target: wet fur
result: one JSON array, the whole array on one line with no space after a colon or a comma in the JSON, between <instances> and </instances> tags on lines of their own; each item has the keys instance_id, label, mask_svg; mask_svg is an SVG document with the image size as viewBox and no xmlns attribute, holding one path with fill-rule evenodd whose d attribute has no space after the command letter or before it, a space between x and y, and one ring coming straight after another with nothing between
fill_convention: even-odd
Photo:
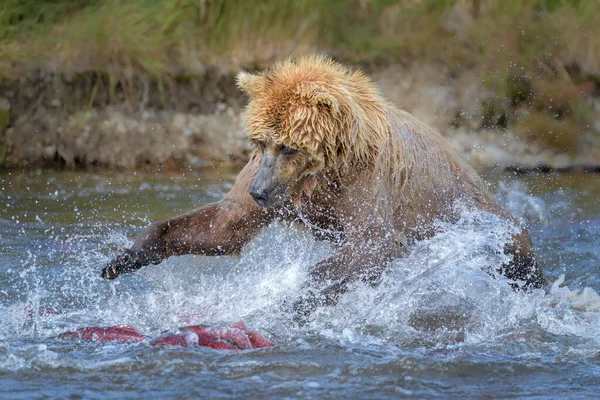
<instances>
[{"instance_id":1,"label":"wet fur","mask_svg":"<svg viewBox=\"0 0 600 400\"><path fill-rule=\"evenodd\" d=\"M256 149L249 162L239 174L233 187L223 200L149 227L126 254L137 261L119 262L118 258L104 269L103 276L109 278L170 256L190 253L208 255L237 254L264 227L277 218L307 225L316 235L336 239L340 249L337 254L313 267L310 278L318 289L294 304L301 315L308 315L316 306L333 303L349 282L359 278L376 281L387 261L404 255L407 240L418 240L435 234L433 222L438 219L451 220L458 218L454 205L459 202L466 207L486 211L519 225L494 199L475 171L453 151L450 145L439 133L383 99L368 77L360 72L353 72L326 57L310 56L294 61L285 61L260 74L239 73L238 84L251 98L246 111L248 135ZM262 156L277 157L283 146L297 149L298 153L278 166L276 179L285 183L285 194L278 205L262 209L248 193L260 167ZM527 287L540 287L545 281L535 262L527 232L523 229L505 248L505 252L514 256L513 261L501 268L503 274Z\"/></svg>"}]
</instances>

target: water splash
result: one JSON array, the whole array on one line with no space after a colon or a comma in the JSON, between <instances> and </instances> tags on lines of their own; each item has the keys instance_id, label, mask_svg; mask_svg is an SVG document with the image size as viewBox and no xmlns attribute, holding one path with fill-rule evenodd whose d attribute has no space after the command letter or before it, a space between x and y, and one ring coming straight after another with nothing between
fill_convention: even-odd
<instances>
[{"instance_id":1,"label":"water splash","mask_svg":"<svg viewBox=\"0 0 600 400\"><path fill-rule=\"evenodd\" d=\"M501 180L498 185L498 190L496 194L497 199L502 203L510 214L521 219L547 224L551 221L552 218L550 210L543 199L529 194L527 188L526 184L520 181L515 181L508 183Z\"/></svg>"},{"instance_id":2,"label":"water splash","mask_svg":"<svg viewBox=\"0 0 600 400\"><path fill-rule=\"evenodd\" d=\"M308 232L279 223L271 225L247 247L239 259L228 257L178 257L109 282L98 278L99 270L115 249L131 246L131 241L122 233L96 223L84 224L66 233L55 232L52 239L61 245L45 247L39 252L30 252L14 270L20 272L2 281L2 288L18 287L18 296L7 296L0 308L4 323L0 328L0 370L29 368L36 363L62 363L51 348L39 349L40 343L56 343L58 333L84 326L106 326L126 323L151 336L174 331L179 326L198 323L225 324L240 320L269 333L280 343L311 347L320 342L349 346L397 349L467 348L539 356L550 347L560 354L592 354L600 344L600 296L591 288L576 289L564 286L564 278L557 280L546 290L518 292L512 290L504 277L487 273L507 260L501 249L517 228L486 212L464 211L459 221L453 224L439 223L437 236L413 244L407 257L391 262L381 284L374 288L358 282L341 298L337 306L320 308L305 327L297 327L292 321L287 304L297 296L311 266L334 253L334 248L327 243L314 240ZM528 195L521 185L500 185L500 197L512 212L526 219L551 223L551 213L543 199ZM47 240L41 235L29 238L43 243Z\"/></svg>"}]
</instances>

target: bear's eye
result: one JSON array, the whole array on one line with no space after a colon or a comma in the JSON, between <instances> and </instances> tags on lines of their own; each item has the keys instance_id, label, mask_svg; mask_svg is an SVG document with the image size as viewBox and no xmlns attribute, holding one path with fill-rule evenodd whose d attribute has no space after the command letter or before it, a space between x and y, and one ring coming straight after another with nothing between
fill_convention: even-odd
<instances>
[{"instance_id":1,"label":"bear's eye","mask_svg":"<svg viewBox=\"0 0 600 400\"><path fill-rule=\"evenodd\" d=\"M286 146L282 146L280 149L281 154L286 155L293 155L297 154L299 150L291 147Z\"/></svg>"}]
</instances>

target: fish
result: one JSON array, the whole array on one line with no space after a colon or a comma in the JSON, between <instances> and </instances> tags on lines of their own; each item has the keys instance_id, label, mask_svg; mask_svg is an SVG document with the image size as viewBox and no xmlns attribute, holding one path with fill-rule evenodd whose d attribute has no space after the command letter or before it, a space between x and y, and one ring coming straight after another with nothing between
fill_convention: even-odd
<instances>
[{"instance_id":1,"label":"fish","mask_svg":"<svg viewBox=\"0 0 600 400\"><path fill-rule=\"evenodd\" d=\"M222 350L249 350L261 348L274 347L275 343L255 330L248 329L243 320L227 326L192 325L179 328L180 333L157 338L151 341L152 346L170 346L186 347L198 346ZM117 325L108 327L93 327L79 328L75 330L61 333L58 337L67 338L75 338L86 341L108 342L113 341L124 343L140 342L152 338L138 332L131 325Z\"/></svg>"},{"instance_id":2,"label":"fish","mask_svg":"<svg viewBox=\"0 0 600 400\"><path fill-rule=\"evenodd\" d=\"M96 341L100 342L115 341L122 343L139 342L149 339L149 336L144 335L136 331L135 328L129 325L115 325L117 326L105 327L91 327L79 328L74 331L69 331L61 333L58 337L67 338L77 338L86 341Z\"/></svg>"},{"instance_id":3,"label":"fish","mask_svg":"<svg viewBox=\"0 0 600 400\"><path fill-rule=\"evenodd\" d=\"M212 327L200 325L194 325L180 328L181 331L186 332L192 332L198 336L198 344L202 346L232 350L234 349L243 350L248 350L253 348L248 337L245 332L238 328L226 327Z\"/></svg>"},{"instance_id":4,"label":"fish","mask_svg":"<svg viewBox=\"0 0 600 400\"><path fill-rule=\"evenodd\" d=\"M248 329L243 321L239 321L229 326L231 327L240 329L245 332L249 339L251 345L253 349L259 348L274 347L275 343L270 340L262 335L262 334L255 330Z\"/></svg>"},{"instance_id":5,"label":"fish","mask_svg":"<svg viewBox=\"0 0 600 400\"><path fill-rule=\"evenodd\" d=\"M197 337L197 343L199 346L208 347L225 350L248 350L275 346L275 343L270 340L257 331L248 329L243 320L227 326L217 326L193 325L180 328L180 331L187 333L194 333ZM174 337L182 334L175 334ZM169 339L176 341L178 339Z\"/></svg>"},{"instance_id":6,"label":"fish","mask_svg":"<svg viewBox=\"0 0 600 400\"><path fill-rule=\"evenodd\" d=\"M156 346L165 346L190 347L193 345L197 344L196 336L190 337L190 335L183 333L179 334L175 334L167 336L154 339L151 343Z\"/></svg>"}]
</instances>

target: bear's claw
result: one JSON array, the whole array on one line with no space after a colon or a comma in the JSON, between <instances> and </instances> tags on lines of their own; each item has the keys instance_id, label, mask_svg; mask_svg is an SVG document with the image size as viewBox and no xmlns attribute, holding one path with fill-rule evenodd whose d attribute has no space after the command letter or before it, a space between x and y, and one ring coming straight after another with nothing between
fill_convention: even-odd
<instances>
[{"instance_id":1,"label":"bear's claw","mask_svg":"<svg viewBox=\"0 0 600 400\"><path fill-rule=\"evenodd\" d=\"M101 277L105 279L115 279L119 274L118 270L116 265L110 265L104 267L101 273Z\"/></svg>"},{"instance_id":2,"label":"bear's claw","mask_svg":"<svg viewBox=\"0 0 600 400\"><path fill-rule=\"evenodd\" d=\"M163 260L160 255L151 253L145 250L131 251L133 250L127 250L122 253L104 267L101 273L101 277L105 279L115 279L121 274L135 271L149 264L157 265Z\"/></svg>"},{"instance_id":3,"label":"bear's claw","mask_svg":"<svg viewBox=\"0 0 600 400\"><path fill-rule=\"evenodd\" d=\"M114 279L118 277L120 273L128 272L132 270L137 269L136 266L139 262L139 258L136 254L129 250L127 250L118 256L104 267L100 276L105 279Z\"/></svg>"}]
</instances>

